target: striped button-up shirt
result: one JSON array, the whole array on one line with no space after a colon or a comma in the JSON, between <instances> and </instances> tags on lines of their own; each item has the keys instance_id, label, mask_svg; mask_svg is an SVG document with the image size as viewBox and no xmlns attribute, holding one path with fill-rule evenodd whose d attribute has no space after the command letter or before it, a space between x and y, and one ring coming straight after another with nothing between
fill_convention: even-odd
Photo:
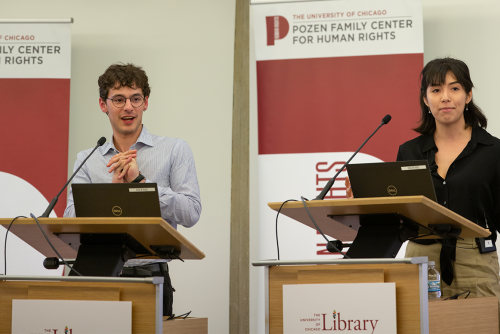
<instances>
[{"instance_id":1,"label":"striped button-up shirt","mask_svg":"<svg viewBox=\"0 0 500 334\"><path fill-rule=\"evenodd\" d=\"M186 227L190 227L197 223L200 217L201 209L200 193L192 151L186 142L178 138L162 137L150 134L143 125L141 133L136 143L131 146L130 150L137 150L137 156L136 160L140 171L146 178L147 183L157 183L162 217L176 229L178 224ZM108 172L109 168L106 166L110 159L118 152L112 140L97 149L73 179L73 183L111 183L113 174ZM70 188L64 217L75 217L75 211L72 193ZM73 169L76 170L81 163L90 153L92 149L79 152Z\"/></svg>"}]
</instances>

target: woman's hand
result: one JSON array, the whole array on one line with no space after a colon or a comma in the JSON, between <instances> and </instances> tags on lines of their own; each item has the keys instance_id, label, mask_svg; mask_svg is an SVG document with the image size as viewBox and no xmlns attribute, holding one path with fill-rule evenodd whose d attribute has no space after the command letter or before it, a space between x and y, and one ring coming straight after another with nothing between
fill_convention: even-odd
<instances>
[{"instance_id":1,"label":"woman's hand","mask_svg":"<svg viewBox=\"0 0 500 334\"><path fill-rule=\"evenodd\" d=\"M348 176L347 175L345 179L346 193L346 198L350 199L354 198L351 186L350 181Z\"/></svg>"}]
</instances>

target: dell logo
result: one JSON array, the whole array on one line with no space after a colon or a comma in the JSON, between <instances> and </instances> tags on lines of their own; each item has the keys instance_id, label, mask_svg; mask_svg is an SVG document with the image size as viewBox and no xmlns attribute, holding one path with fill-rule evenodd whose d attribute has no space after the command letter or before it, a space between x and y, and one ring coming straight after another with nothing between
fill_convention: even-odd
<instances>
[{"instance_id":1,"label":"dell logo","mask_svg":"<svg viewBox=\"0 0 500 334\"><path fill-rule=\"evenodd\" d=\"M114 206L112 209L112 213L116 216L120 216L122 215L122 211L121 207L117 206Z\"/></svg>"},{"instance_id":2,"label":"dell logo","mask_svg":"<svg viewBox=\"0 0 500 334\"><path fill-rule=\"evenodd\" d=\"M389 194L389 195L394 196L397 194L397 188L394 186L390 185L387 189L387 190Z\"/></svg>"}]
</instances>

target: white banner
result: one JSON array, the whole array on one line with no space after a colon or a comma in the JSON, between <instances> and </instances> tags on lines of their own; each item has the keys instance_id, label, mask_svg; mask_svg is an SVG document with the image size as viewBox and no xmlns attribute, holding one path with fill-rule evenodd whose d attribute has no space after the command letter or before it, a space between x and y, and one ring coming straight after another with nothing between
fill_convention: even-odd
<instances>
[{"instance_id":1,"label":"white banner","mask_svg":"<svg viewBox=\"0 0 500 334\"><path fill-rule=\"evenodd\" d=\"M395 160L399 144L416 136L412 130L418 120L419 113L418 94L418 77L423 65L423 29L421 0L338 0L259 4L251 5L257 65L259 172L260 259L276 258L275 219L276 213L267 206L267 202L278 202L290 199L300 200L300 195L313 200L343 164L380 123L385 114L391 114L394 119L373 137L351 163L363 163ZM313 230L281 216L279 225L280 259L306 259L339 257L325 251L326 241ZM344 180L347 174L342 172L325 199L345 198ZM397 91L398 102L394 104L388 98Z\"/></svg>"},{"instance_id":2,"label":"white banner","mask_svg":"<svg viewBox=\"0 0 500 334\"><path fill-rule=\"evenodd\" d=\"M359 283L357 284L300 284L283 286L283 334L298 334L314 332L383 334L397 334L395 283ZM357 299L352 296L363 296Z\"/></svg>"},{"instance_id":3,"label":"white banner","mask_svg":"<svg viewBox=\"0 0 500 334\"><path fill-rule=\"evenodd\" d=\"M5 146L0 164L0 180L3 185L0 189L0 218L13 218L17 216L41 215L51 200L60 190L67 180L70 94L71 54L71 20L38 20L41 22L14 20L0 20L0 90L4 97L2 107L4 124L8 124L0 133L0 141L9 144ZM7 239L7 274L35 275L39 274L58 275L63 269L48 271L41 265L45 257L10 232ZM66 203L66 191L64 191L50 217L62 217ZM5 229L0 226L0 248L4 250ZM4 258L3 251L0 260L0 273L4 273ZM51 177L39 177L43 175Z\"/></svg>"},{"instance_id":4,"label":"white banner","mask_svg":"<svg viewBox=\"0 0 500 334\"><path fill-rule=\"evenodd\" d=\"M277 252L276 245L275 225L276 213L268 207L265 203L291 199L300 200L301 194L311 199L310 194L316 194L318 189L322 189L335 173L352 154L351 152L340 152L338 153L313 153L291 154L272 154L259 156L259 182L261 186L259 200L266 207L259 211L262 223L259 230L259 240L266 254L263 258L273 258ZM280 254L281 259L306 259L336 257L340 256L325 252L326 242L322 236L309 227L281 214L278 223ZM345 197L345 189L344 184L342 180L336 182L328 194L330 196ZM360 152L352 161L352 163L367 162L381 162L378 158ZM346 170L340 174L338 178L344 178L347 174ZM279 187L271 187L261 188L273 184L279 184Z\"/></svg>"},{"instance_id":5,"label":"white banner","mask_svg":"<svg viewBox=\"0 0 500 334\"><path fill-rule=\"evenodd\" d=\"M132 303L128 301L90 301L68 300L13 300L12 317L12 334L78 334L82 333L89 334L121 334L132 333Z\"/></svg>"},{"instance_id":6,"label":"white banner","mask_svg":"<svg viewBox=\"0 0 500 334\"><path fill-rule=\"evenodd\" d=\"M0 78L70 78L71 70L71 23L0 23Z\"/></svg>"},{"instance_id":7,"label":"white banner","mask_svg":"<svg viewBox=\"0 0 500 334\"><path fill-rule=\"evenodd\" d=\"M308 1L282 4L256 5L252 6L255 34L260 39L255 44L257 60L333 57L375 55L421 53L423 48L423 25L421 0L396 1L392 0L367 0L345 1Z\"/></svg>"}]
</instances>

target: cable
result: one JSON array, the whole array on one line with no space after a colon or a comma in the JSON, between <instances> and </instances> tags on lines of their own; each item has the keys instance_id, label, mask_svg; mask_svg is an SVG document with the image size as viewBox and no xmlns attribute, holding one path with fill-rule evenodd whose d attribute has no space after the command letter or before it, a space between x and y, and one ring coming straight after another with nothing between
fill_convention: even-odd
<instances>
[{"instance_id":1,"label":"cable","mask_svg":"<svg viewBox=\"0 0 500 334\"><path fill-rule=\"evenodd\" d=\"M8 228L7 229L5 236L4 251L4 275L7 275L7 269L6 271L7 265L7 258L6 254L7 246L7 237L10 229L16 219L21 218L28 218L24 216L16 216L11 222Z\"/></svg>"},{"instance_id":2,"label":"cable","mask_svg":"<svg viewBox=\"0 0 500 334\"><path fill-rule=\"evenodd\" d=\"M178 316L177 316L174 314L173 314L166 319L162 321L166 321L180 318L185 319L189 316L192 311L189 311L189 312L182 314Z\"/></svg>"},{"instance_id":3,"label":"cable","mask_svg":"<svg viewBox=\"0 0 500 334\"><path fill-rule=\"evenodd\" d=\"M172 254L174 257L183 262L186 262L176 254Z\"/></svg>"},{"instance_id":4,"label":"cable","mask_svg":"<svg viewBox=\"0 0 500 334\"><path fill-rule=\"evenodd\" d=\"M444 244L439 240L444 240L442 239L422 239L425 240L432 240L436 241L436 243L440 244L443 246L455 248L466 249L475 249L477 248L469 247L463 247L448 245ZM436 234L426 234L428 235L424 235L414 238L407 239L410 241L417 240L419 240L424 237L434 235ZM465 240L461 238L459 238L462 240Z\"/></svg>"},{"instance_id":5,"label":"cable","mask_svg":"<svg viewBox=\"0 0 500 334\"><path fill-rule=\"evenodd\" d=\"M50 241L40 224L37 218L31 213L30 212L30 216L35 219L35 220L37 224L44 236L47 241L51 247L57 255L62 262L77 274L80 276L84 276L81 274L68 264L55 248Z\"/></svg>"},{"instance_id":6,"label":"cable","mask_svg":"<svg viewBox=\"0 0 500 334\"><path fill-rule=\"evenodd\" d=\"M290 199L285 201L281 204L281 205L277 213L276 220L276 240L277 252L277 256L278 262L280 259L279 245L278 236L278 218L281 210L285 203L292 201L298 201L294 199Z\"/></svg>"},{"instance_id":7,"label":"cable","mask_svg":"<svg viewBox=\"0 0 500 334\"><path fill-rule=\"evenodd\" d=\"M302 196L301 195L301 199L304 206L310 218L317 230L324 238L330 246L344 256L344 258L351 259L347 255L343 253L334 245L330 241L324 234L316 223L314 219L309 211L307 206L305 202L305 198Z\"/></svg>"},{"instance_id":8,"label":"cable","mask_svg":"<svg viewBox=\"0 0 500 334\"><path fill-rule=\"evenodd\" d=\"M419 226L423 227L431 232L431 233L423 235L418 236L413 238L408 239L409 241L418 240L428 236L438 236L435 232L435 231L426 226L422 225ZM438 243L442 243L438 240L444 240L442 239L431 239L434 240ZM459 247L447 245L446 246L452 247L461 248L463 247ZM457 239L464 240L463 238L459 237L457 237ZM423 239L426 240L432 240L430 239ZM466 249L470 249L468 248L463 248Z\"/></svg>"},{"instance_id":9,"label":"cable","mask_svg":"<svg viewBox=\"0 0 500 334\"><path fill-rule=\"evenodd\" d=\"M466 297L464 297L464 299L468 298L468 297L470 294L471 293L470 290L467 290L461 293L458 293L454 295L444 299L445 300L451 300L458 299L459 296L464 294L468 292L468 293Z\"/></svg>"}]
</instances>

